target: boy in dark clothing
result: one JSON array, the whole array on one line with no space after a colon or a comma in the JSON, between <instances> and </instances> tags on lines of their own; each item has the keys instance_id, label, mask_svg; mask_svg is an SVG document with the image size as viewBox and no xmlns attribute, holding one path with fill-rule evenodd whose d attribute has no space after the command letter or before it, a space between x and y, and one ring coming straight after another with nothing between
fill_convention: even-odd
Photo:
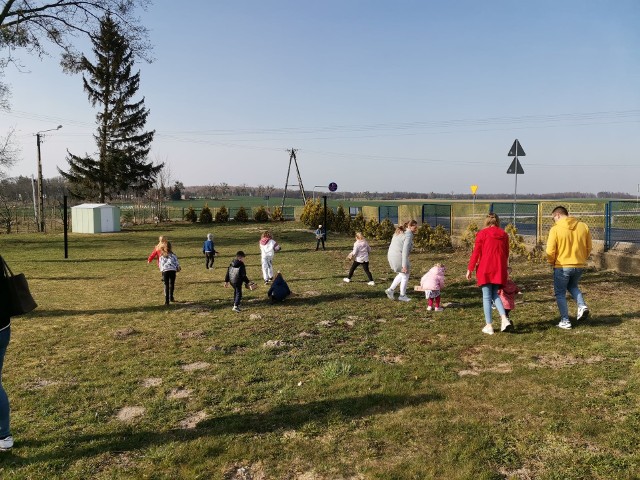
<instances>
[{"instance_id":1,"label":"boy in dark clothing","mask_svg":"<svg viewBox=\"0 0 640 480\"><path fill-rule=\"evenodd\" d=\"M243 282L249 288L250 281L246 274L246 268L244 263L245 253L242 251L238 251L236 255L236 259L233 260L228 268L225 278L225 287L232 286L234 290L234 304L232 310L235 312L240 312L240 304L242 297L242 286Z\"/></svg>"},{"instance_id":2,"label":"boy in dark clothing","mask_svg":"<svg viewBox=\"0 0 640 480\"><path fill-rule=\"evenodd\" d=\"M276 276L267 294L273 304L278 301L284 301L285 298L291 294L291 292L288 285L280 272L277 272Z\"/></svg>"},{"instance_id":3,"label":"boy in dark clothing","mask_svg":"<svg viewBox=\"0 0 640 480\"><path fill-rule=\"evenodd\" d=\"M203 245L203 252L205 255L205 262L207 270L214 267L214 261L215 255L218 253L215 249L213 239L213 234L209 233L206 240Z\"/></svg>"}]
</instances>

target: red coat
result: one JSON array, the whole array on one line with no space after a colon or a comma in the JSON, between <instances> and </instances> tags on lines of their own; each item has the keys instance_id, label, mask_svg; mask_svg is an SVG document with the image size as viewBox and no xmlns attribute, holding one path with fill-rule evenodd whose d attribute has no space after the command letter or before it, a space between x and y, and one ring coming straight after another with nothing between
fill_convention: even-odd
<instances>
[{"instance_id":1,"label":"red coat","mask_svg":"<svg viewBox=\"0 0 640 480\"><path fill-rule=\"evenodd\" d=\"M506 284L508 276L507 272L509 253L509 241L508 234L500 228L495 226L490 226L479 231L476 236L475 245L468 266L468 270L472 271L476 269L477 285L493 284L502 285Z\"/></svg>"}]
</instances>

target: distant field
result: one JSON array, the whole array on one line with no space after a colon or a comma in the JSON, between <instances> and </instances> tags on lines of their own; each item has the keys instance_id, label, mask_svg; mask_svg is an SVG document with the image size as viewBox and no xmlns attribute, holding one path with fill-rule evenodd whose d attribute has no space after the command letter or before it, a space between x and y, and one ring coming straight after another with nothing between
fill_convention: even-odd
<instances>
[{"instance_id":1,"label":"distant field","mask_svg":"<svg viewBox=\"0 0 640 480\"><path fill-rule=\"evenodd\" d=\"M443 312L427 312L425 298L410 290L411 303L389 301L383 291L392 279L386 260L387 244L372 242L371 269L377 285L370 287L359 269L350 284L343 282L349 263L345 258L353 243L352 237L328 235L327 250L315 252L315 235L297 222L268 224L283 248L274 260L296 294L282 305L270 305L260 278L258 243L261 224L188 225L184 224L138 227L116 234L70 235L69 259L63 259L62 235L0 235L0 251L15 272L25 272L39 307L32 315L14 319L2 380L12 402L12 430L17 444L12 452L0 452L0 477L10 479L290 479L294 480L445 479L637 479L640 475L640 342L639 277L588 270L582 284L593 317L569 331L559 330L549 267L513 259L514 278L524 291L513 312L516 334L484 335L480 291L463 277L469 253L413 253L411 287L438 260L447 265ZM168 234L182 265L175 291L177 303L164 307L159 271L145 260L160 234ZM224 270L238 249L246 251L248 276L259 283L257 291L245 291L242 314L231 312L231 290L223 288ZM205 270L201 248L207 232L212 231L220 254L213 270Z\"/></svg>"}]
</instances>

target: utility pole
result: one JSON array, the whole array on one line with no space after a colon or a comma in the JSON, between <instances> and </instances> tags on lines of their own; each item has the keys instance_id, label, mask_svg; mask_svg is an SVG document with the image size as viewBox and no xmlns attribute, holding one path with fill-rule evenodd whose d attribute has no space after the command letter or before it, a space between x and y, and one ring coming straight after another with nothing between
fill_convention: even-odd
<instances>
[{"instance_id":1,"label":"utility pole","mask_svg":"<svg viewBox=\"0 0 640 480\"><path fill-rule=\"evenodd\" d=\"M293 162L296 170L298 180L298 184L303 202L305 205L307 200L300 173L299 168L297 162L296 154L297 150L292 148L286 151L290 153L289 163L285 185L283 197L282 202L282 209L284 209L287 191L292 162ZM290 186L295 186L294 184Z\"/></svg>"},{"instance_id":2,"label":"utility pole","mask_svg":"<svg viewBox=\"0 0 640 480\"><path fill-rule=\"evenodd\" d=\"M42 134L46 132L58 130L63 127L60 124L58 127L51 129L40 131L35 134L37 139L37 177L38 211L38 228L39 232L44 233L45 229L45 221L43 183L41 156L41 142Z\"/></svg>"}]
</instances>

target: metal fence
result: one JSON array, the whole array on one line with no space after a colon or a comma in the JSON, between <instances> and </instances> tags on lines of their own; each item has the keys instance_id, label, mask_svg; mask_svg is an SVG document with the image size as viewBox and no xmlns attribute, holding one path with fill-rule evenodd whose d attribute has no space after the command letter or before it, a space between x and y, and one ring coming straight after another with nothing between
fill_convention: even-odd
<instances>
[{"instance_id":1,"label":"metal fence","mask_svg":"<svg viewBox=\"0 0 640 480\"><path fill-rule=\"evenodd\" d=\"M511 203L492 203L489 211L498 215L501 221L503 227L509 224L515 225L519 235L534 237L536 243L538 241L539 227L538 223L539 217L539 204L535 203Z\"/></svg>"},{"instance_id":2,"label":"metal fence","mask_svg":"<svg viewBox=\"0 0 640 480\"><path fill-rule=\"evenodd\" d=\"M640 245L640 204L636 201L610 201L606 206L605 242L604 251L611 249L617 244L626 243Z\"/></svg>"},{"instance_id":3,"label":"metal fence","mask_svg":"<svg viewBox=\"0 0 640 480\"><path fill-rule=\"evenodd\" d=\"M387 217L393 224L398 224L398 205L395 206L381 206L378 208L379 216L378 221L381 222Z\"/></svg>"},{"instance_id":4,"label":"metal fence","mask_svg":"<svg viewBox=\"0 0 640 480\"><path fill-rule=\"evenodd\" d=\"M422 223L427 224L431 227L434 228L440 225L448 232L451 233L452 219L451 204L422 204Z\"/></svg>"}]
</instances>

